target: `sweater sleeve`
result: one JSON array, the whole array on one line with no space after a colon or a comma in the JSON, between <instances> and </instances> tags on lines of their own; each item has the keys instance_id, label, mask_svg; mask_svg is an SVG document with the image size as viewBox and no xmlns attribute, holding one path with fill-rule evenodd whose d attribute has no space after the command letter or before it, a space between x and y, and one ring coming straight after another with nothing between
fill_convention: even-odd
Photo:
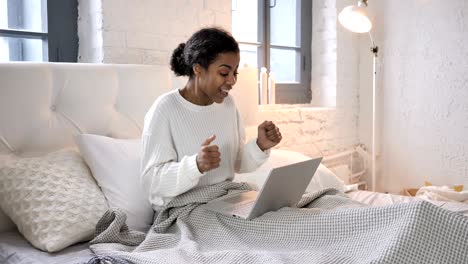
<instances>
[{"instance_id":1,"label":"sweater sleeve","mask_svg":"<svg viewBox=\"0 0 468 264\"><path fill-rule=\"evenodd\" d=\"M238 134L239 136L239 145L235 168L236 173L245 173L250 172L255 170L263 164L268 159L270 154L270 150L262 151L259 147L256 142L257 138L252 139L245 145L245 131L242 120L240 116L238 111L236 110Z\"/></svg>"},{"instance_id":2,"label":"sweater sleeve","mask_svg":"<svg viewBox=\"0 0 468 264\"><path fill-rule=\"evenodd\" d=\"M143 188L147 190L151 204L161 206L178 195L187 191L196 186L200 178L203 174L199 171L196 161L197 153L190 156L183 156L178 162L177 158L178 156L173 143L173 138L170 129L170 124L168 118L156 109L150 117L145 119L145 127L142 137L142 165L141 163L142 172L140 178Z\"/></svg>"}]
</instances>

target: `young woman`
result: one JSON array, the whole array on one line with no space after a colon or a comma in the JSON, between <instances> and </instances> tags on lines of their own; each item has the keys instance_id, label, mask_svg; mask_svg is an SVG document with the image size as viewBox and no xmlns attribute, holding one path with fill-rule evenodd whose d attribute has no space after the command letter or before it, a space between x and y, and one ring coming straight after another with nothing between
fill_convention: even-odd
<instances>
[{"instance_id":1,"label":"young woman","mask_svg":"<svg viewBox=\"0 0 468 264\"><path fill-rule=\"evenodd\" d=\"M232 97L228 94L236 82L240 57L238 43L230 34L220 28L205 28L194 33L186 43L181 43L173 52L170 63L172 71L178 76L189 76L188 82L182 89L172 91L158 97L146 115L143 133L142 183L148 192L149 198L155 210L159 209L175 197L197 186L209 185L233 179L235 172L246 172L253 171L266 161L269 155L269 149L278 144L282 138L280 131L272 121L266 121L258 126L258 137L244 145L244 128Z\"/></svg>"}]
</instances>

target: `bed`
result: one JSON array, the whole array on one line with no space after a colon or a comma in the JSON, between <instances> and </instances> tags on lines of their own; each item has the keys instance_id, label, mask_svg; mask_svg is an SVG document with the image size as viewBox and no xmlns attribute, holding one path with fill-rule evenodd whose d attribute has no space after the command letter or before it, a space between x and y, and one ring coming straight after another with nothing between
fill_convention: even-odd
<instances>
[{"instance_id":1,"label":"bed","mask_svg":"<svg viewBox=\"0 0 468 264\"><path fill-rule=\"evenodd\" d=\"M122 141L111 143L127 149L135 147L138 143L130 140L140 137L144 114L156 97L176 86L167 67L158 66L46 63L0 63L1 96L0 101L0 167L18 163L8 163L18 157L31 158L56 152L68 148L66 163L72 162L82 170L86 170L76 160L77 151L76 136L83 134L91 134L121 139ZM28 207L18 207L0 209L0 263L86 263L95 257L88 247L87 241L92 238L92 234L85 235L76 240L56 240L65 242L51 245L35 236L24 221L24 217L18 214L19 208L27 212ZM416 198L362 191L351 191L346 194L354 200L370 205L383 206L394 204L416 202ZM328 170L323 165L309 187L308 191L331 187L345 191L345 186ZM271 166L303 158L300 153L276 150L272 154L273 159L259 170L265 172ZM248 100L240 100L239 108L249 126L256 122L249 113L256 107L255 96L250 96ZM438 206L468 216L468 206L463 203L434 203ZM85 221L89 225L72 230L75 237L81 235L75 230L85 230L90 233L90 223L95 224L102 214L96 212ZM236 176L237 183L248 179L261 185L263 178L256 174ZM64 161L55 154L40 164L51 164ZM238 80L243 82L246 90L255 91L256 84L250 80ZM24 170L32 168L25 167L10 174L24 176ZM241 74L255 79L256 72L245 69L247 74ZM15 217L16 226L4 211ZM91 194L86 192L74 200L78 200ZM106 185L97 180L100 187L104 190ZM5 180L0 178L0 193L2 186ZM237 96L245 96L240 88ZM92 199L102 199L97 193ZM74 214L73 218L79 219L80 215ZM10 181L15 181L14 177L10 177ZM104 210L102 206L95 210ZM49 225L47 230L55 228ZM110 197L106 196L108 204ZM88 162L88 166L94 166Z\"/></svg>"}]
</instances>

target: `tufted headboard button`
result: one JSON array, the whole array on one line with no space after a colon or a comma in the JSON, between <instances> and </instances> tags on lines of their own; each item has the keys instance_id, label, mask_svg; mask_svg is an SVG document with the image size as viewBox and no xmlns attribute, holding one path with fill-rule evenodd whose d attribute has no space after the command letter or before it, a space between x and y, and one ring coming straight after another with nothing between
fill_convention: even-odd
<instances>
[{"instance_id":1,"label":"tufted headboard button","mask_svg":"<svg viewBox=\"0 0 468 264\"><path fill-rule=\"evenodd\" d=\"M56 111L56 105L51 105L50 110L54 112Z\"/></svg>"}]
</instances>

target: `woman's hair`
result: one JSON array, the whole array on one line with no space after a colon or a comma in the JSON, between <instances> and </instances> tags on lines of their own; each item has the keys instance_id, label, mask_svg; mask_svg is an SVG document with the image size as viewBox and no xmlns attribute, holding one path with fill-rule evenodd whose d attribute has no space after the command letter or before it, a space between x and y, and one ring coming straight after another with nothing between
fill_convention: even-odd
<instances>
[{"instance_id":1,"label":"woman's hair","mask_svg":"<svg viewBox=\"0 0 468 264\"><path fill-rule=\"evenodd\" d=\"M175 74L177 76L187 76L191 77L194 75L193 68L195 64L200 64L203 68L208 69L209 65L213 62L220 53L234 52L239 54L239 47L237 41L233 38L231 34L224 30L219 28L203 28L192 35L186 43L180 43L176 49L174 50L170 61L171 69Z\"/></svg>"}]
</instances>

